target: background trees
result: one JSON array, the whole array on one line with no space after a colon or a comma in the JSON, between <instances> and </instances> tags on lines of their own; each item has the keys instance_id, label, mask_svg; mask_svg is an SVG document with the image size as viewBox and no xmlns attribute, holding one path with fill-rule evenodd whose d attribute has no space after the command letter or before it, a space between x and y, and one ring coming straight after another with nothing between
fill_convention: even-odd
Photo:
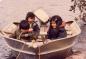
<instances>
[{"instance_id":1,"label":"background trees","mask_svg":"<svg viewBox=\"0 0 86 59\"><path fill-rule=\"evenodd\" d=\"M73 11L75 14L76 11L76 9L77 7L80 12L80 14L78 15L80 19L84 21L85 23L86 21L86 0L72 0L70 1L74 4L70 7L70 10L68 11Z\"/></svg>"}]
</instances>

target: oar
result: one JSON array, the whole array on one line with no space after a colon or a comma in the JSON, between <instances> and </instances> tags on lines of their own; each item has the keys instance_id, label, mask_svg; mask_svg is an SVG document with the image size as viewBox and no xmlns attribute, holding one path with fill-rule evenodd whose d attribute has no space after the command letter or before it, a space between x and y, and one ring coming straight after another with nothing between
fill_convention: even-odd
<instances>
[{"instance_id":1,"label":"oar","mask_svg":"<svg viewBox=\"0 0 86 59\"><path fill-rule=\"evenodd\" d=\"M19 22L13 22L13 24L18 25L21 23Z\"/></svg>"},{"instance_id":2,"label":"oar","mask_svg":"<svg viewBox=\"0 0 86 59\"><path fill-rule=\"evenodd\" d=\"M71 24L75 21L67 21L66 24Z\"/></svg>"}]
</instances>

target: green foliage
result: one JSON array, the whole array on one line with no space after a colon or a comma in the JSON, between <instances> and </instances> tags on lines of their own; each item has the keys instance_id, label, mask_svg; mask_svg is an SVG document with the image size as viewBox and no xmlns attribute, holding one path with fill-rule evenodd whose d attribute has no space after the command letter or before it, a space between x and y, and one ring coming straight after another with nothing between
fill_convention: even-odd
<instances>
[{"instance_id":1,"label":"green foliage","mask_svg":"<svg viewBox=\"0 0 86 59\"><path fill-rule=\"evenodd\" d=\"M86 0L72 0L70 1L74 4L71 6L70 5L70 10L68 11L73 11L75 14L76 8L77 7L79 9L81 17L82 20L86 22L85 18L86 20Z\"/></svg>"}]
</instances>

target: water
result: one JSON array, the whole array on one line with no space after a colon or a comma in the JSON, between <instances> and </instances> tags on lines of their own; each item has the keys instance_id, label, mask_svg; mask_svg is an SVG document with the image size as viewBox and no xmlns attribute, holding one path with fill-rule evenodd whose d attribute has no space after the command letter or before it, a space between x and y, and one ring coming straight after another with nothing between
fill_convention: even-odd
<instances>
[{"instance_id":1,"label":"water","mask_svg":"<svg viewBox=\"0 0 86 59\"><path fill-rule=\"evenodd\" d=\"M39 59L39 57L29 55L25 54L19 54L21 55L17 58L22 59ZM46 58L40 57L40 59L65 59L65 57L63 56L52 56L54 57ZM10 56L6 59L16 59L16 57L14 56Z\"/></svg>"},{"instance_id":2,"label":"water","mask_svg":"<svg viewBox=\"0 0 86 59\"><path fill-rule=\"evenodd\" d=\"M1 17L0 18L2 20L8 21L11 22L9 20L13 21L14 20L15 21L25 19L25 16L28 11L33 11L39 8L43 8L48 14L49 16L56 15L54 14L62 15L60 16L64 19L68 19L74 16L72 15L73 13L68 11L70 8L71 3L70 0L65 1L67 0L60 0L62 1L58 0L42 0L44 1L36 0L32 1L34 0L4 0L0 3L0 7L3 7L1 8L0 9L0 16L3 16Z\"/></svg>"},{"instance_id":3,"label":"water","mask_svg":"<svg viewBox=\"0 0 86 59\"><path fill-rule=\"evenodd\" d=\"M33 11L39 8L43 8L50 17L51 17L51 16L56 14L61 16L63 20L68 19L66 20L74 19L74 17L78 14L71 13L73 12L68 11L70 8L71 2L70 1L72 0L0 0L0 29L1 29L8 24L13 22L14 21L18 21L24 19L25 19L26 13L29 11ZM5 43L4 39L0 38L0 59L5 59L8 57L4 57L9 55L9 51L10 51L12 50L8 48L6 42Z\"/></svg>"}]
</instances>

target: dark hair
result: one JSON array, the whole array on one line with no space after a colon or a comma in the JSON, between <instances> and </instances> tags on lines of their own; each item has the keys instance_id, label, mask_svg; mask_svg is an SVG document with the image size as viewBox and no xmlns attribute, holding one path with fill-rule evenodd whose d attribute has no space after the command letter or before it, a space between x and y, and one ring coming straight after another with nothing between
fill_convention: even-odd
<instances>
[{"instance_id":1,"label":"dark hair","mask_svg":"<svg viewBox=\"0 0 86 59\"><path fill-rule=\"evenodd\" d=\"M28 18L34 19L35 17L34 13L32 12L28 12L26 16L26 19L24 20L28 20Z\"/></svg>"},{"instance_id":2,"label":"dark hair","mask_svg":"<svg viewBox=\"0 0 86 59\"><path fill-rule=\"evenodd\" d=\"M52 21L55 21L56 25L56 28L59 32L59 28L62 23L62 18L60 16L56 15L55 15L51 17L50 21L50 25L49 30L53 29L52 25Z\"/></svg>"},{"instance_id":3,"label":"dark hair","mask_svg":"<svg viewBox=\"0 0 86 59\"><path fill-rule=\"evenodd\" d=\"M60 16L56 15L52 16L50 20L50 25L52 21L55 21L58 26L60 26L62 23L62 18Z\"/></svg>"},{"instance_id":4,"label":"dark hair","mask_svg":"<svg viewBox=\"0 0 86 59\"><path fill-rule=\"evenodd\" d=\"M50 28L54 28L52 26L52 22L50 22ZM56 22L55 21L56 25L56 28L58 28L58 26Z\"/></svg>"},{"instance_id":5,"label":"dark hair","mask_svg":"<svg viewBox=\"0 0 86 59\"><path fill-rule=\"evenodd\" d=\"M19 29L25 29L23 30L29 29L29 25L27 21L26 20L22 20L19 25Z\"/></svg>"}]
</instances>

